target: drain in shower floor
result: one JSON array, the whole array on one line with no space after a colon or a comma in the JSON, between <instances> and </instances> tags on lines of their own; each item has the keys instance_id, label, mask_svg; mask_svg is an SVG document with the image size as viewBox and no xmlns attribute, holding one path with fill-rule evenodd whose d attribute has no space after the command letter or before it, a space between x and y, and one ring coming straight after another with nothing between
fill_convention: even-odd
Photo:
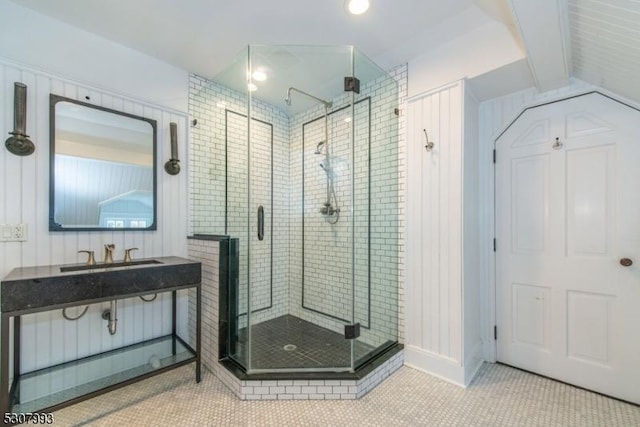
<instances>
[{"instance_id":1,"label":"drain in shower floor","mask_svg":"<svg viewBox=\"0 0 640 427\"><path fill-rule=\"evenodd\" d=\"M293 344L288 344L283 347L283 349L286 351L293 351L297 349L297 346Z\"/></svg>"}]
</instances>

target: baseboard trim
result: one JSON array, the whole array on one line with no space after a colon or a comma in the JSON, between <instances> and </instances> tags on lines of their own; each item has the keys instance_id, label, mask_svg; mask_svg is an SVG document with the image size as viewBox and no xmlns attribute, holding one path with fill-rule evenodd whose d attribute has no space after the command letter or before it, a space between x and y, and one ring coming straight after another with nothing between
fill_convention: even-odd
<instances>
[{"instance_id":1,"label":"baseboard trim","mask_svg":"<svg viewBox=\"0 0 640 427\"><path fill-rule=\"evenodd\" d=\"M409 345L405 345L405 365L425 372L436 377L461 387L466 387L465 380L465 371L459 361L426 351L422 349Z\"/></svg>"},{"instance_id":2,"label":"baseboard trim","mask_svg":"<svg viewBox=\"0 0 640 427\"><path fill-rule=\"evenodd\" d=\"M465 386L468 386L473 380L479 370L481 366L484 361L483 354L483 346L479 340L471 351L465 361L465 365L464 369L465 375Z\"/></svg>"}]
</instances>

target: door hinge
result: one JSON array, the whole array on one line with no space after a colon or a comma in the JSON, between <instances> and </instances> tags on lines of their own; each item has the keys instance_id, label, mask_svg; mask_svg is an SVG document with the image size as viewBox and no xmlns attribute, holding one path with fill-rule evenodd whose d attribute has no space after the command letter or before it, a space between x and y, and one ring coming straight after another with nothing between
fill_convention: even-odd
<instances>
[{"instance_id":1,"label":"door hinge","mask_svg":"<svg viewBox=\"0 0 640 427\"><path fill-rule=\"evenodd\" d=\"M497 246L497 242L495 237L493 240L493 251L496 252Z\"/></svg>"},{"instance_id":2,"label":"door hinge","mask_svg":"<svg viewBox=\"0 0 640 427\"><path fill-rule=\"evenodd\" d=\"M494 325L494 340L497 340L497 325Z\"/></svg>"},{"instance_id":3,"label":"door hinge","mask_svg":"<svg viewBox=\"0 0 640 427\"><path fill-rule=\"evenodd\" d=\"M495 148L493 151L493 164L497 163L496 162L496 158L497 156Z\"/></svg>"}]
</instances>

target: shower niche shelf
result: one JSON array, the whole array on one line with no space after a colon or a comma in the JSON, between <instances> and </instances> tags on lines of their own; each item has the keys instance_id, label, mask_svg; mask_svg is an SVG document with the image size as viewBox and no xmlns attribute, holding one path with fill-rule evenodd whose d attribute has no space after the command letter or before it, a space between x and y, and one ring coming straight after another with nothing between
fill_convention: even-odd
<instances>
[{"instance_id":1,"label":"shower niche shelf","mask_svg":"<svg viewBox=\"0 0 640 427\"><path fill-rule=\"evenodd\" d=\"M0 294L2 315L0 337L0 411L7 413L50 412L178 367L195 362L195 380L200 383L201 371L200 341L201 309L201 263L177 257L163 257L121 267L84 270L59 266L26 267L14 269L1 283ZM29 314L134 297L165 292L171 292L172 321L170 334L29 372L21 372L21 315ZM195 288L195 349L177 334L177 291ZM12 359L9 355L11 343L13 347Z\"/></svg>"}]
</instances>

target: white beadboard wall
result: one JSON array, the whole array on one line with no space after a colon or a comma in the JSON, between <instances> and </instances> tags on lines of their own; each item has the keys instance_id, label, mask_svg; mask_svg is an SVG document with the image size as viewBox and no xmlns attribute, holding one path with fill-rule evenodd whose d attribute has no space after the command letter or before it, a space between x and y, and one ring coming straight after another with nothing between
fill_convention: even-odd
<instances>
[{"instance_id":1,"label":"white beadboard wall","mask_svg":"<svg viewBox=\"0 0 640 427\"><path fill-rule=\"evenodd\" d=\"M4 277L14 267L84 262L77 250L95 250L97 259L102 257L104 243L116 244L116 257L121 258L124 248L138 247L135 258L167 256L187 256L188 202L187 161L181 162L182 172L175 177L164 173L163 165L170 153L169 122L176 122L178 127L179 158L187 160L188 118L186 114L109 93L59 77L25 67L0 58L0 132L4 140L13 129L13 98L14 82L21 82L27 85L27 132L36 146L35 154L27 157L19 157L10 153L2 146L0 150L0 223L26 223L28 227L28 240L24 242L0 242L0 277ZM73 232L48 232L49 195L49 96L50 92L102 106L155 119L157 123L158 138L157 181L157 231ZM138 298L120 301L118 312L118 333L114 336L109 335L105 322L99 316L108 303L93 305L82 319L72 322L62 319L61 310L23 316L22 343L22 371L26 372L165 334L171 330L170 295L164 295L152 303L143 303ZM186 298L180 298L179 330L185 336L187 321Z\"/></svg>"},{"instance_id":2,"label":"white beadboard wall","mask_svg":"<svg viewBox=\"0 0 640 427\"><path fill-rule=\"evenodd\" d=\"M570 79L570 84L565 87L545 92L539 92L535 87L483 102L479 106L479 158L480 173L479 177L480 249L480 271L481 291L480 295L483 350L484 360L496 362L496 352L495 341L493 337L493 328L495 324L495 263L492 242L495 234L494 227L494 170L492 156L495 139L504 129L524 108L557 99L563 98L593 89L595 87L578 79Z\"/></svg>"},{"instance_id":3,"label":"white beadboard wall","mask_svg":"<svg viewBox=\"0 0 640 427\"><path fill-rule=\"evenodd\" d=\"M480 299L481 292L480 269L480 233L479 210L480 205L479 182L479 103L471 91L465 80L464 103L464 127L463 182L464 196L462 201L463 221L462 226L463 242L462 261L463 305L462 309L463 349L464 384L468 386L484 360L482 352L481 308Z\"/></svg>"},{"instance_id":4,"label":"white beadboard wall","mask_svg":"<svg viewBox=\"0 0 640 427\"><path fill-rule=\"evenodd\" d=\"M407 136L406 301L406 363L460 385L467 385L482 362L479 323L479 308L475 299L479 292L478 226L477 145L477 125L478 103L465 88L465 81L461 80L429 92L410 98L408 103ZM426 152L424 128L435 145L431 152Z\"/></svg>"}]
</instances>

